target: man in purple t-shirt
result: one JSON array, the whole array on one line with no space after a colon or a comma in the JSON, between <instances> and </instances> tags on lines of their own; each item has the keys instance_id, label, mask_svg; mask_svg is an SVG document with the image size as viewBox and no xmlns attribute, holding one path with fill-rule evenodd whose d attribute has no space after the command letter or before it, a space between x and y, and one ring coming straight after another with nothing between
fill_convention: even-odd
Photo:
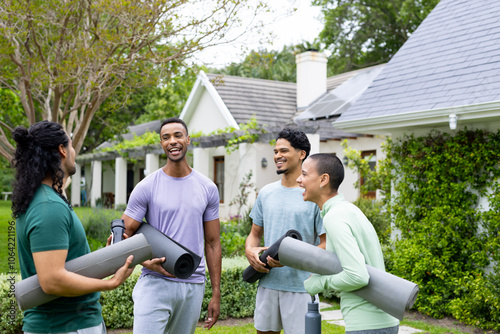
<instances>
[{"instance_id":1,"label":"man in purple t-shirt","mask_svg":"<svg viewBox=\"0 0 500 334\"><path fill-rule=\"evenodd\" d=\"M160 132L161 145L168 159L165 166L149 175L134 188L123 216L126 228L125 233L130 236L138 229L144 218L151 225L203 258L195 273L187 279L179 279L164 269L161 264L166 258L158 258L143 262L143 271L133 291L134 309L134 333L168 333L183 334L194 333L200 315L205 285L205 260L202 255L206 253L206 261L210 276L212 289L212 298L208 306L208 315L205 326L209 329L217 322L220 312L221 247L220 242L219 197L216 185L209 179L189 166L185 157L190 141L186 124L180 118L171 118L163 121Z\"/></svg>"}]
</instances>

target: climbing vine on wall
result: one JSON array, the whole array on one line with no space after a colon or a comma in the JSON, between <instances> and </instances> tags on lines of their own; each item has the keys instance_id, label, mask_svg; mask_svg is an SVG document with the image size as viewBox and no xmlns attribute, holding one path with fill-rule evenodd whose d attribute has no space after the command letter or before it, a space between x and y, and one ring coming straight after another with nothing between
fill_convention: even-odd
<instances>
[{"instance_id":1,"label":"climbing vine on wall","mask_svg":"<svg viewBox=\"0 0 500 334\"><path fill-rule=\"evenodd\" d=\"M500 330L500 270L498 265L500 258L500 132L494 133L483 130L465 130L450 134L434 131L424 136L407 135L400 139L388 142L384 148L387 158L378 162L376 171L370 171L367 163L356 150L349 147L347 141L343 145L351 167L365 176L366 181L360 192L384 189L387 219L391 220L398 233L386 255L387 269L392 273L417 283L421 289L414 307L420 311L435 317L450 315L465 323L488 329Z\"/></svg>"},{"instance_id":2,"label":"climbing vine on wall","mask_svg":"<svg viewBox=\"0 0 500 334\"><path fill-rule=\"evenodd\" d=\"M499 251L500 186L498 182L500 155L500 133L493 133L482 130L465 130L452 135L435 131L421 137L407 136L392 144L387 156L393 163L393 193L391 207L393 222L400 234L391 257L391 271L418 284L421 290L416 305L419 310L435 317L440 317L449 314L464 322L488 328L499 328L500 318L500 300L498 288L494 289L492 282L498 278L498 269ZM484 268L493 265L494 273L487 274Z\"/></svg>"}]
</instances>

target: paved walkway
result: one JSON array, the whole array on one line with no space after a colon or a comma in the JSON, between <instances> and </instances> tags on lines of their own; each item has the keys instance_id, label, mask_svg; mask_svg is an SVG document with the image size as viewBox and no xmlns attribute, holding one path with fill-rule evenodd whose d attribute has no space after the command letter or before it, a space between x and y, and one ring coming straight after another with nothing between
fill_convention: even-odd
<instances>
[{"instance_id":1,"label":"paved walkway","mask_svg":"<svg viewBox=\"0 0 500 334\"><path fill-rule=\"evenodd\" d=\"M321 310L323 309L331 307L331 305L323 302L320 302L319 309L320 307L320 312L322 316L322 320L326 320L330 323L342 326L346 326L344 321L340 310L336 310L324 311ZM423 331L417 329L406 326L401 326L400 325L398 334L409 334L421 332Z\"/></svg>"}]
</instances>

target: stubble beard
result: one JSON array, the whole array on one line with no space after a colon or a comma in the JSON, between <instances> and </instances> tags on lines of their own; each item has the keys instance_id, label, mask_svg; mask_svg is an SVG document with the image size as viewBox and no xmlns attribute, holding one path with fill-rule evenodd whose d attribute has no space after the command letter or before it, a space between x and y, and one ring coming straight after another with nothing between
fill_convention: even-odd
<instances>
[{"instance_id":1,"label":"stubble beard","mask_svg":"<svg viewBox=\"0 0 500 334\"><path fill-rule=\"evenodd\" d=\"M288 172L288 169L279 169L276 171L277 175L279 175L284 174Z\"/></svg>"}]
</instances>

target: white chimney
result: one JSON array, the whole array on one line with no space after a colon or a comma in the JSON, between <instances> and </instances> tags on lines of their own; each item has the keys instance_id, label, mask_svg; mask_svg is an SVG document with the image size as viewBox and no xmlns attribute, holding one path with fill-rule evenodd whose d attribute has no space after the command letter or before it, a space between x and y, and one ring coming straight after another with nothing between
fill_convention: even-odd
<instances>
[{"instance_id":1,"label":"white chimney","mask_svg":"<svg viewBox=\"0 0 500 334\"><path fill-rule=\"evenodd\" d=\"M309 51L296 55L297 73L297 108L304 108L309 106L311 102L312 102L327 91L327 57L322 53L315 51Z\"/></svg>"}]
</instances>

